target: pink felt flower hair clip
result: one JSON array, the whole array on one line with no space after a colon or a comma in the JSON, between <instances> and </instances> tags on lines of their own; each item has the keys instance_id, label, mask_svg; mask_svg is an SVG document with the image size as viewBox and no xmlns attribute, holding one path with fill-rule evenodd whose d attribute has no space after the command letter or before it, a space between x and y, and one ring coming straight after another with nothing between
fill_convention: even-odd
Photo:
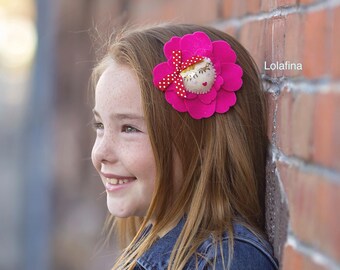
<instances>
[{"instance_id":1,"label":"pink felt flower hair clip","mask_svg":"<svg viewBox=\"0 0 340 270\"><path fill-rule=\"evenodd\" d=\"M197 119L207 118L211 116L215 113L226 113L236 102L236 96L235 92L241 88L243 71L239 65L235 64L236 60L236 54L227 42L222 40L213 41L203 32L195 32L192 34L188 34L181 37L174 36L164 46L164 53L168 61L158 64L153 70L153 81L156 87L165 93L165 97L168 103L172 105L174 109L180 112L188 112L192 118Z\"/></svg>"}]
</instances>

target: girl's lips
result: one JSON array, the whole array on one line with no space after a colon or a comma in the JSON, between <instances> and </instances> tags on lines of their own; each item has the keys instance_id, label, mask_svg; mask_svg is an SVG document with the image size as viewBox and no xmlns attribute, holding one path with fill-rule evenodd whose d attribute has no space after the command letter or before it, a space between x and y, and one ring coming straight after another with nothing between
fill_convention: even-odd
<instances>
[{"instance_id":1,"label":"girl's lips","mask_svg":"<svg viewBox=\"0 0 340 270\"><path fill-rule=\"evenodd\" d=\"M134 182L137 178L135 177L127 176L123 176L114 174L106 173L101 172L101 175L105 178L104 181L103 180L106 190L106 191L111 192L127 187L130 183Z\"/></svg>"},{"instance_id":2,"label":"girl's lips","mask_svg":"<svg viewBox=\"0 0 340 270\"><path fill-rule=\"evenodd\" d=\"M130 180L135 180L136 178L137 177L125 176L118 175L106 173L101 172L101 173L105 178L110 179L125 180L125 179Z\"/></svg>"},{"instance_id":3,"label":"girl's lips","mask_svg":"<svg viewBox=\"0 0 340 270\"><path fill-rule=\"evenodd\" d=\"M137 179L130 180L124 179L126 180L109 179L108 178L106 184L105 182L105 187L107 192L111 192L122 189L126 187L136 180Z\"/></svg>"}]
</instances>

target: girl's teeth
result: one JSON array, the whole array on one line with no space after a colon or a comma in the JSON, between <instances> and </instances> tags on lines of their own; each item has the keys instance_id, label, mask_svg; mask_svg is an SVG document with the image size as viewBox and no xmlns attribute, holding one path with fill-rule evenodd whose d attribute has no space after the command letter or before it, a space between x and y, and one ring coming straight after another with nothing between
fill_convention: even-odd
<instances>
[{"instance_id":1,"label":"girl's teeth","mask_svg":"<svg viewBox=\"0 0 340 270\"><path fill-rule=\"evenodd\" d=\"M110 184L115 185L120 184L118 185L123 184L124 184L128 182L130 180L124 179L125 180L119 179L121 180L115 179L107 179Z\"/></svg>"}]
</instances>

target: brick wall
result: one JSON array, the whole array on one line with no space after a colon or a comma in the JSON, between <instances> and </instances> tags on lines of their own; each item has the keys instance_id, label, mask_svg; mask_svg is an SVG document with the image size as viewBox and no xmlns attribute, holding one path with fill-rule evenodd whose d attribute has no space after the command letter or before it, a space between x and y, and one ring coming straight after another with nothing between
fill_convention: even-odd
<instances>
[{"instance_id":1,"label":"brick wall","mask_svg":"<svg viewBox=\"0 0 340 270\"><path fill-rule=\"evenodd\" d=\"M274 246L275 252L282 265L282 269L340 269L340 176L340 38L336 28L340 26L340 0L256 0L246 1L234 0L158 1L154 0L134 1L126 1L127 16L138 22L155 22L168 21L189 22L212 25L235 36L252 54L261 71L270 107L269 124L270 128L268 136L271 140L271 157L268 163L267 181L268 185L267 204L267 226L269 237ZM265 62L269 68L269 64L278 62L302 63L302 70L265 70Z\"/></svg>"}]
</instances>

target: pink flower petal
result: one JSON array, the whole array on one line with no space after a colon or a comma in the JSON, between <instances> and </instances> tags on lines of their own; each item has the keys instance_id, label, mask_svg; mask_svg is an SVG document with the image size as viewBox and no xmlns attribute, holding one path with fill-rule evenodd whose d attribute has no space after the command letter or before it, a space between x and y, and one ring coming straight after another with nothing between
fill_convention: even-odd
<instances>
[{"instance_id":1,"label":"pink flower petal","mask_svg":"<svg viewBox=\"0 0 340 270\"><path fill-rule=\"evenodd\" d=\"M196 51L196 55L203 56L207 57L211 59L213 55L212 52L212 50L201 49L203 50L198 50Z\"/></svg>"},{"instance_id":2,"label":"pink flower petal","mask_svg":"<svg viewBox=\"0 0 340 270\"><path fill-rule=\"evenodd\" d=\"M169 74L173 73L174 70L173 69L167 62L163 62L159 64L153 69L153 81L156 86L161 80Z\"/></svg>"},{"instance_id":3,"label":"pink flower petal","mask_svg":"<svg viewBox=\"0 0 340 270\"><path fill-rule=\"evenodd\" d=\"M209 51L205 50L198 50L195 52L187 50L182 50L182 62L184 62L194 56L203 56L208 57L210 58L212 54Z\"/></svg>"},{"instance_id":4,"label":"pink flower petal","mask_svg":"<svg viewBox=\"0 0 340 270\"><path fill-rule=\"evenodd\" d=\"M215 59L221 62L222 63L235 63L236 59L236 54L227 42L220 40L219 41L215 41L212 43L213 49L214 61Z\"/></svg>"},{"instance_id":5,"label":"pink flower petal","mask_svg":"<svg viewBox=\"0 0 340 270\"><path fill-rule=\"evenodd\" d=\"M215 69L216 73L216 74L220 74L221 70L221 65L219 61L215 61L211 60L213 61L213 65Z\"/></svg>"},{"instance_id":6,"label":"pink flower petal","mask_svg":"<svg viewBox=\"0 0 340 270\"><path fill-rule=\"evenodd\" d=\"M194 56L194 53L192 51L186 50L182 50L182 62L184 62Z\"/></svg>"},{"instance_id":7,"label":"pink flower petal","mask_svg":"<svg viewBox=\"0 0 340 270\"><path fill-rule=\"evenodd\" d=\"M200 102L198 98L197 99L191 100L186 99L184 102L191 117L195 118L193 119L198 119L207 118L214 114L215 110L216 102L215 100L213 101L209 104L208 105L201 102Z\"/></svg>"},{"instance_id":8,"label":"pink flower petal","mask_svg":"<svg viewBox=\"0 0 340 270\"><path fill-rule=\"evenodd\" d=\"M180 46L180 42L181 38L176 36L175 36L171 38L169 42L165 43L164 48L164 53L166 57L168 60L172 59L172 51L177 50L181 50Z\"/></svg>"},{"instance_id":9,"label":"pink flower petal","mask_svg":"<svg viewBox=\"0 0 340 270\"><path fill-rule=\"evenodd\" d=\"M236 95L234 92L220 91L219 90L216 100L216 112L220 113L224 113L228 111L231 106L235 105L236 101Z\"/></svg>"},{"instance_id":10,"label":"pink flower petal","mask_svg":"<svg viewBox=\"0 0 340 270\"><path fill-rule=\"evenodd\" d=\"M226 63L228 64L223 64L222 67L221 74L224 80L223 89L227 90L228 91L236 91L240 89L243 83L242 78L243 72L240 66L236 64L230 63Z\"/></svg>"},{"instance_id":11,"label":"pink flower petal","mask_svg":"<svg viewBox=\"0 0 340 270\"><path fill-rule=\"evenodd\" d=\"M197 55L197 51L205 50L210 51L212 51L212 44L210 39L206 33L202 32L196 32L192 34L188 34L182 37L180 45L183 51L184 50L190 51L195 55Z\"/></svg>"},{"instance_id":12,"label":"pink flower petal","mask_svg":"<svg viewBox=\"0 0 340 270\"><path fill-rule=\"evenodd\" d=\"M223 77L219 75L218 75L213 86L217 91L219 91L224 82Z\"/></svg>"},{"instance_id":13,"label":"pink flower petal","mask_svg":"<svg viewBox=\"0 0 340 270\"><path fill-rule=\"evenodd\" d=\"M180 112L186 112L187 110L187 109L184 103L184 99L179 97L174 91L166 91L165 93L165 97L168 103L172 105L173 108Z\"/></svg>"},{"instance_id":14,"label":"pink flower petal","mask_svg":"<svg viewBox=\"0 0 340 270\"><path fill-rule=\"evenodd\" d=\"M209 104L216 98L217 94L217 93L214 87L212 87L212 89L208 92L204 94L201 94L197 95L200 101L205 104Z\"/></svg>"},{"instance_id":15,"label":"pink flower petal","mask_svg":"<svg viewBox=\"0 0 340 270\"><path fill-rule=\"evenodd\" d=\"M186 91L186 95L187 99L195 99L197 96L197 94Z\"/></svg>"}]
</instances>

